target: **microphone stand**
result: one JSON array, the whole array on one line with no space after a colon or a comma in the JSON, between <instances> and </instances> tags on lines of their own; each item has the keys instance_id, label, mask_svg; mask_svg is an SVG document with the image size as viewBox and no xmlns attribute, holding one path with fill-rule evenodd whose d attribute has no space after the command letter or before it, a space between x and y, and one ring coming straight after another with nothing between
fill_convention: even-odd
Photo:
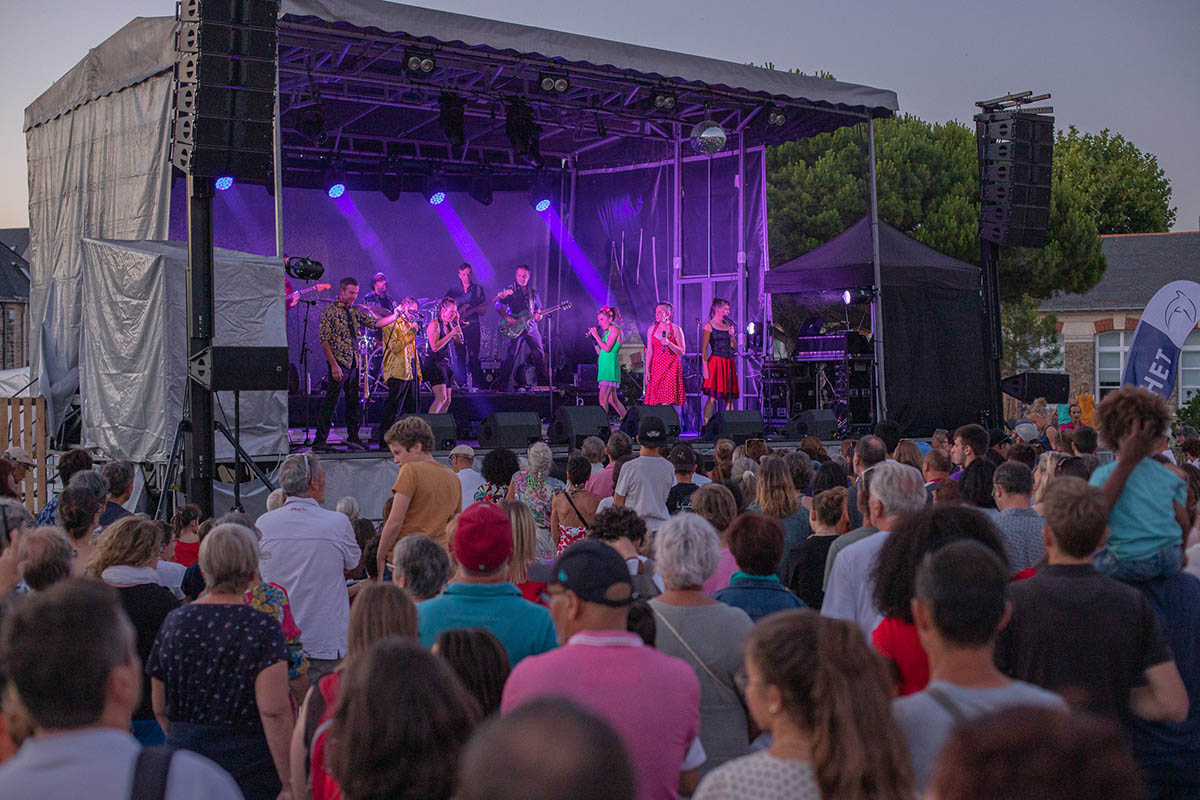
<instances>
[{"instance_id":1,"label":"microphone stand","mask_svg":"<svg viewBox=\"0 0 1200 800\"><path fill-rule=\"evenodd\" d=\"M300 359L302 378L302 385L304 400L304 419L305 431L302 446L312 445L313 441L310 437L310 411L311 389L311 377L309 373L309 366L308 355L310 350L307 338L311 308L316 305L316 300L302 300L298 301L305 306L301 338L301 348Z\"/></svg>"}]
</instances>

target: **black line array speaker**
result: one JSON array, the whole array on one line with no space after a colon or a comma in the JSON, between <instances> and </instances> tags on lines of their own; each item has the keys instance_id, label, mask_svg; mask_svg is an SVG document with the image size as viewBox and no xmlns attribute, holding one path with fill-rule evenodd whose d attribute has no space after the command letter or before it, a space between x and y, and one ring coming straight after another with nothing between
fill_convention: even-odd
<instances>
[{"instance_id":1,"label":"black line array speaker","mask_svg":"<svg viewBox=\"0 0 1200 800\"><path fill-rule=\"evenodd\" d=\"M1005 111L981 114L975 116L981 181L980 237L1004 246L1040 247L1045 244L1049 226L1054 130L1052 117L1034 113Z\"/></svg>"},{"instance_id":2,"label":"black line array speaker","mask_svg":"<svg viewBox=\"0 0 1200 800\"><path fill-rule=\"evenodd\" d=\"M1070 375L1063 373L1024 372L1003 379L1001 388L1004 393L1026 403L1030 402L1043 397L1047 402L1056 404L1069 402L1069 393Z\"/></svg>"},{"instance_id":3,"label":"black line array speaker","mask_svg":"<svg viewBox=\"0 0 1200 800\"><path fill-rule=\"evenodd\" d=\"M430 426L434 435L435 449L443 451L453 449L457 443L457 426L453 415L446 413L441 414L405 414L400 418L413 417L425 420Z\"/></svg>"},{"instance_id":4,"label":"black line array speaker","mask_svg":"<svg viewBox=\"0 0 1200 800\"><path fill-rule=\"evenodd\" d=\"M701 440L712 441L718 438L729 438L737 444L742 444L748 439L764 437L764 424L761 412L757 410L725 410L716 412L704 426L701 435Z\"/></svg>"},{"instance_id":5,"label":"black line array speaker","mask_svg":"<svg viewBox=\"0 0 1200 800\"><path fill-rule=\"evenodd\" d=\"M287 390L289 378L288 347L248 347L214 346L205 350L189 360L188 369L191 377L211 391L264 391Z\"/></svg>"},{"instance_id":6,"label":"black line array speaker","mask_svg":"<svg viewBox=\"0 0 1200 800\"><path fill-rule=\"evenodd\" d=\"M621 424L621 431L627 434L636 440L640 420L644 417L656 417L663 421L668 440L673 440L679 436L681 429L678 413L673 406L665 405L648 406L639 404L629 408Z\"/></svg>"},{"instance_id":7,"label":"black line array speaker","mask_svg":"<svg viewBox=\"0 0 1200 800\"><path fill-rule=\"evenodd\" d=\"M549 439L552 444L568 444L574 448L580 447L583 440L590 436L597 436L606 442L611 432L607 412L599 406L560 406L556 411L555 417L551 425Z\"/></svg>"},{"instance_id":8,"label":"black line array speaker","mask_svg":"<svg viewBox=\"0 0 1200 800\"><path fill-rule=\"evenodd\" d=\"M479 447L486 449L502 447L517 450L522 450L531 444L541 439L541 422L537 412L494 412L481 423L478 430Z\"/></svg>"},{"instance_id":9,"label":"black line array speaker","mask_svg":"<svg viewBox=\"0 0 1200 800\"><path fill-rule=\"evenodd\" d=\"M809 435L813 435L824 441L832 440L837 429L837 419L833 409L812 409L804 411L790 419L785 430L785 436L790 440L798 440Z\"/></svg>"},{"instance_id":10,"label":"black line array speaker","mask_svg":"<svg viewBox=\"0 0 1200 800\"><path fill-rule=\"evenodd\" d=\"M175 166L189 175L264 180L269 176L273 153L275 64L277 55L279 0L183 0L178 7L179 24L176 35L174 115L170 158Z\"/></svg>"}]
</instances>

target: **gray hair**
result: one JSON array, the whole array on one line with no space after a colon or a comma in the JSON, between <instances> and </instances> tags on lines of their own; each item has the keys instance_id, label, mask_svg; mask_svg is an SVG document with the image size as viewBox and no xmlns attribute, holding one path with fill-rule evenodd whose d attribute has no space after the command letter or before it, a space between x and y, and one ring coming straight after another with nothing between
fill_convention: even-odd
<instances>
[{"instance_id":1,"label":"gray hair","mask_svg":"<svg viewBox=\"0 0 1200 800\"><path fill-rule=\"evenodd\" d=\"M619 430L612 433L609 438L606 447L611 461L615 461L623 457L632 453L633 445L632 438L627 434Z\"/></svg>"},{"instance_id":2,"label":"gray hair","mask_svg":"<svg viewBox=\"0 0 1200 800\"><path fill-rule=\"evenodd\" d=\"M234 523L222 523L215 526L202 541L199 550L199 564L208 592L213 593L219 592L240 594L246 590L253 580L259 561L258 545L253 531L242 525Z\"/></svg>"},{"instance_id":3,"label":"gray hair","mask_svg":"<svg viewBox=\"0 0 1200 800\"><path fill-rule=\"evenodd\" d=\"M275 510L283 506L286 500L287 495L282 488L275 488L268 496L266 503L266 507L267 511Z\"/></svg>"},{"instance_id":4,"label":"gray hair","mask_svg":"<svg viewBox=\"0 0 1200 800\"><path fill-rule=\"evenodd\" d=\"M917 512L926 506L927 497L921 472L914 467L891 461L886 461L872 467L869 492L870 499L879 501L886 515L891 516L905 515Z\"/></svg>"},{"instance_id":5,"label":"gray hair","mask_svg":"<svg viewBox=\"0 0 1200 800\"><path fill-rule=\"evenodd\" d=\"M27 533L21 540L18 552L18 559L21 565L22 576L31 590L40 591L59 581L64 580L70 576L72 562L75 556L75 551L67 535L61 528L54 526L41 526Z\"/></svg>"},{"instance_id":6,"label":"gray hair","mask_svg":"<svg viewBox=\"0 0 1200 800\"><path fill-rule=\"evenodd\" d=\"M352 523L358 519L360 515L360 509L359 504L356 498L352 496L347 496L338 500L335 509L338 512L346 515Z\"/></svg>"},{"instance_id":7,"label":"gray hair","mask_svg":"<svg viewBox=\"0 0 1200 800\"><path fill-rule=\"evenodd\" d=\"M605 449L605 442L598 437L594 436L587 436L581 444L581 450L584 456L587 457L590 463L597 464L601 462L603 458Z\"/></svg>"},{"instance_id":8,"label":"gray hair","mask_svg":"<svg viewBox=\"0 0 1200 800\"><path fill-rule=\"evenodd\" d=\"M135 474L134 465L128 461L119 460L110 462L101 467L100 474L109 481L109 494L113 496L119 496L125 492L133 482Z\"/></svg>"},{"instance_id":9,"label":"gray hair","mask_svg":"<svg viewBox=\"0 0 1200 800\"><path fill-rule=\"evenodd\" d=\"M280 486L287 496L297 496L305 494L314 478L319 475L322 468L318 457L310 452L289 455L279 467L278 476Z\"/></svg>"},{"instance_id":10,"label":"gray hair","mask_svg":"<svg viewBox=\"0 0 1200 800\"><path fill-rule=\"evenodd\" d=\"M542 477L549 475L553 460L553 454L549 446L543 442L536 442L528 448L527 458L530 472Z\"/></svg>"},{"instance_id":11,"label":"gray hair","mask_svg":"<svg viewBox=\"0 0 1200 800\"><path fill-rule=\"evenodd\" d=\"M685 512L674 516L660 527L654 537L656 568L661 573L668 588L682 589L700 587L717 570L719 541L716 529L704 518L695 513Z\"/></svg>"},{"instance_id":12,"label":"gray hair","mask_svg":"<svg viewBox=\"0 0 1200 800\"><path fill-rule=\"evenodd\" d=\"M74 474L68 484L68 488L79 488L89 492L103 504L108 498L110 491L110 482L97 470L83 470Z\"/></svg>"},{"instance_id":13,"label":"gray hair","mask_svg":"<svg viewBox=\"0 0 1200 800\"><path fill-rule=\"evenodd\" d=\"M27 527L35 521L26 508L20 501L10 498L0 498L0 509L4 510L0 518L3 522L0 534L8 536L11 540L11 533L23 527Z\"/></svg>"},{"instance_id":14,"label":"gray hair","mask_svg":"<svg viewBox=\"0 0 1200 800\"><path fill-rule=\"evenodd\" d=\"M739 479L745 471L750 471L757 475L759 467L759 463L752 459L744 456L737 456L732 459L731 466L731 474Z\"/></svg>"},{"instance_id":15,"label":"gray hair","mask_svg":"<svg viewBox=\"0 0 1200 800\"><path fill-rule=\"evenodd\" d=\"M446 551L429 537L421 535L411 535L400 539L395 546L392 555L393 575L403 575L405 582L404 590L416 601L432 598L440 594L450 577L450 562Z\"/></svg>"}]
</instances>

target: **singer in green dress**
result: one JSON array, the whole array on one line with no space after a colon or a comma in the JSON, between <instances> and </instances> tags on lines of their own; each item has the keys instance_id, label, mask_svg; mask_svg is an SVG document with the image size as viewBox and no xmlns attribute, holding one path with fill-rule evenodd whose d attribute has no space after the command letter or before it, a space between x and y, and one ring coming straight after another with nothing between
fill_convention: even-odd
<instances>
[{"instance_id":1,"label":"singer in green dress","mask_svg":"<svg viewBox=\"0 0 1200 800\"><path fill-rule=\"evenodd\" d=\"M621 342L621 330L616 323L622 319L617 308L610 306L604 306L599 309L597 316L598 325L588 329L588 335L593 339L598 357L599 405L622 420L628 411L618 398L621 374L618 358Z\"/></svg>"}]
</instances>

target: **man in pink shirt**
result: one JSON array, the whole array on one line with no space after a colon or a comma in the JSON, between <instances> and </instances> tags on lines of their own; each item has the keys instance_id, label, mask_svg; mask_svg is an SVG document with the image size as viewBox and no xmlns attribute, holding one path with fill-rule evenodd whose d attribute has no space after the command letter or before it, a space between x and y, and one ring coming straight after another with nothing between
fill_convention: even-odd
<instances>
[{"instance_id":1,"label":"man in pink shirt","mask_svg":"<svg viewBox=\"0 0 1200 800\"><path fill-rule=\"evenodd\" d=\"M618 430L612 433L608 440L605 452L608 458L608 465L603 469L593 474L585 485L585 490L596 494L602 498L612 496L615 488L614 469L618 460L632 454L632 440L630 436Z\"/></svg>"},{"instance_id":2,"label":"man in pink shirt","mask_svg":"<svg viewBox=\"0 0 1200 800\"><path fill-rule=\"evenodd\" d=\"M675 800L678 794L693 795L698 782L697 767L704 761L698 738L700 689L695 673L685 662L644 645L640 637L625 630L633 586L625 562L615 550L599 542L585 539L567 549L545 575L553 620L562 648L522 660L511 673L504 689L500 713L506 714L537 697L552 695L568 697L607 720L618 732L634 763L639 800Z\"/></svg>"}]
</instances>

